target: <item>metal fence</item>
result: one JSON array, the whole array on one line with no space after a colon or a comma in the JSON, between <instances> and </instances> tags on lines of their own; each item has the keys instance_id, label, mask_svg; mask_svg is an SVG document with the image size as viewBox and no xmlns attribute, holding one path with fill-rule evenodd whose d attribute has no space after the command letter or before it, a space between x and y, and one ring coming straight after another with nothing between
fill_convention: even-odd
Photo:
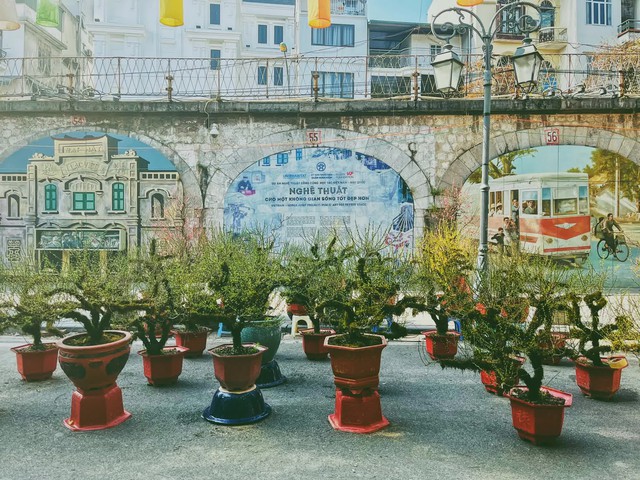
<instances>
[{"instance_id":1,"label":"metal fence","mask_svg":"<svg viewBox=\"0 0 640 480\"><path fill-rule=\"evenodd\" d=\"M224 100L332 99L405 98L416 100L420 98L441 96L435 90L431 55L377 55L366 57L289 57L238 59L99 57L55 58L0 58L0 99L51 98L146 100L181 100L211 99ZM536 90L528 94L549 95L640 95L640 56L602 53L589 55L546 55ZM463 56L465 66L458 96L472 98L482 96L482 60L480 55ZM509 57L495 58L493 64L493 95L513 95L515 91L513 68Z\"/></svg>"}]
</instances>

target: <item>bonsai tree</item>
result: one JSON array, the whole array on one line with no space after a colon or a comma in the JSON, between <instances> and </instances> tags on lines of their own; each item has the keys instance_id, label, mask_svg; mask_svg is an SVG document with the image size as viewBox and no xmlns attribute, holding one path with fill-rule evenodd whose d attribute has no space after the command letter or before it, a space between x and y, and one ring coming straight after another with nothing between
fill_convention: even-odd
<instances>
[{"instance_id":1,"label":"bonsai tree","mask_svg":"<svg viewBox=\"0 0 640 480\"><path fill-rule=\"evenodd\" d=\"M339 245L337 236L334 234L330 239L324 239L317 237L309 244L305 246L289 245L284 272L284 285L283 294L289 303L295 303L303 305L313 325L313 332L319 335L322 323L330 323L329 317L330 309L317 309L326 299L332 296L336 301L346 294L343 270L347 259L353 252L351 247Z\"/></svg>"},{"instance_id":2,"label":"bonsai tree","mask_svg":"<svg viewBox=\"0 0 640 480\"><path fill-rule=\"evenodd\" d=\"M131 269L127 264L130 260L125 254L109 258L99 258L99 252L87 250L73 251L72 263L60 273L56 293L63 295L67 305L61 316L72 319L82 324L86 331L86 336L80 340L83 345L98 345L111 342L111 338L104 331L111 329L115 314L132 314L140 308L132 299L135 285L131 284Z\"/></svg>"},{"instance_id":3,"label":"bonsai tree","mask_svg":"<svg viewBox=\"0 0 640 480\"><path fill-rule=\"evenodd\" d=\"M143 342L147 355L158 355L162 354L174 323L180 318L179 304L176 290L172 284L171 265L173 259L160 257L156 250L156 241L152 240L149 251L145 252L139 251L137 256L130 259L126 264L130 282L125 282L135 286L129 304L123 303L114 307L117 312L136 312L131 315L131 325L135 330L135 336Z\"/></svg>"},{"instance_id":4,"label":"bonsai tree","mask_svg":"<svg viewBox=\"0 0 640 480\"><path fill-rule=\"evenodd\" d=\"M365 346L379 343L379 338L365 335L391 315L399 315L409 308L416 310L424 308L424 299L413 296L406 296L395 302L397 296L406 291L412 277L413 265L399 252L387 249L382 236L371 230L368 230L361 235L356 232L357 238L351 240L354 254L344 259L343 276L340 281L345 287L332 293L329 298L318 305L316 311L321 315L329 315L332 310L336 315L332 316L336 330L344 335L335 339L333 345ZM390 333L395 336L395 332Z\"/></svg>"},{"instance_id":5,"label":"bonsai tree","mask_svg":"<svg viewBox=\"0 0 640 480\"><path fill-rule=\"evenodd\" d=\"M264 320L269 308L269 301L272 291L281 285L282 273L281 255L274 250L274 241L256 232L248 233L238 237L226 232L217 232L203 246L203 252L199 268L206 276L206 286L199 292L201 313L210 311L214 300L216 304L212 317L216 320L222 322L227 330L231 332L233 341L232 354L244 354L246 349L242 346L241 331L248 323Z\"/></svg>"},{"instance_id":6,"label":"bonsai tree","mask_svg":"<svg viewBox=\"0 0 640 480\"><path fill-rule=\"evenodd\" d=\"M45 323L45 331L53 335L59 336L63 335L54 325L68 305L59 298L55 298L57 276L40 272L34 264L25 260L19 263L12 264L11 267L0 266L0 281L2 285L2 291L0 295L0 332L11 325L20 328L22 332L32 338L32 344L28 350L44 350L48 348L42 341L42 324Z\"/></svg>"},{"instance_id":7,"label":"bonsai tree","mask_svg":"<svg viewBox=\"0 0 640 480\"><path fill-rule=\"evenodd\" d=\"M417 289L425 299L424 309L428 312L435 324L437 335L447 335L449 321L454 317L462 317L461 307L471 299L471 291L467 279L473 268L471 249L464 241L461 234L454 225L444 222L440 222L435 230L427 231L417 251L415 284Z\"/></svg>"},{"instance_id":8,"label":"bonsai tree","mask_svg":"<svg viewBox=\"0 0 640 480\"><path fill-rule=\"evenodd\" d=\"M601 321L600 312L607 304L607 300L599 290L581 297L572 294L568 299L568 314L571 325L571 337L578 339L578 355L585 358L593 365L599 367L606 366L603 360L604 354L614 351L610 342L603 345L602 341L609 341L618 334L631 331L631 323L628 317L624 315L615 316L613 323L603 325ZM586 305L590 313L590 321L585 322L581 314L581 303ZM624 344L618 343L618 348L622 350L626 349Z\"/></svg>"}]
</instances>

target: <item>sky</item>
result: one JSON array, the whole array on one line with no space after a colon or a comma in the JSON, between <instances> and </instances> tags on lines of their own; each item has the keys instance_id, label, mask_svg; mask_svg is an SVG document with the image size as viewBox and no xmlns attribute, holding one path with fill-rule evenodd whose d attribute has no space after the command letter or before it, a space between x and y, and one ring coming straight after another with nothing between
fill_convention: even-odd
<instances>
[{"instance_id":1,"label":"sky","mask_svg":"<svg viewBox=\"0 0 640 480\"><path fill-rule=\"evenodd\" d=\"M368 14L370 20L396 21L420 23L426 23L426 16L427 10L432 0L368 0Z\"/></svg>"}]
</instances>

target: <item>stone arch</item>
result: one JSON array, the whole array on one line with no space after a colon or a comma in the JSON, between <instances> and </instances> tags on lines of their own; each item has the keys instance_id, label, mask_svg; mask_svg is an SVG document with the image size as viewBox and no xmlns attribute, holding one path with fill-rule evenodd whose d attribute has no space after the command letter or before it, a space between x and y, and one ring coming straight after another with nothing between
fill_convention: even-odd
<instances>
[{"instance_id":1,"label":"stone arch","mask_svg":"<svg viewBox=\"0 0 640 480\"><path fill-rule=\"evenodd\" d=\"M99 125L93 125L75 126L71 125L54 128L44 129L21 138L22 144L13 143L0 151L0 158L4 158L11 153L27 145L31 142L47 136L59 135L70 132L95 132L95 131L126 136L144 143L155 149L165 156L174 166L179 174L183 189L183 195L186 203L197 209L202 209L203 203L199 183L195 174L178 152L155 138L135 131L126 131L101 124Z\"/></svg>"},{"instance_id":2,"label":"stone arch","mask_svg":"<svg viewBox=\"0 0 640 480\"><path fill-rule=\"evenodd\" d=\"M414 238L421 238L424 227L424 216L429 203L430 188L429 174L412 157L395 145L385 140L349 130L323 128L321 146L347 149L374 157L384 162L400 175L411 191L414 201ZM308 146L306 139L306 129L292 129L263 137L235 151L222 162L228 168L216 170L211 176L205 200L205 207L210 213L209 226L213 228L222 228L224 197L232 181L245 170L260 159L278 152Z\"/></svg>"},{"instance_id":3,"label":"stone arch","mask_svg":"<svg viewBox=\"0 0 640 480\"><path fill-rule=\"evenodd\" d=\"M489 155L491 160L503 154L524 149L548 146L546 142L546 132L550 127L558 130L561 145L572 145L590 147L610 151L618 154L640 165L640 143L637 139L625 136L608 130L582 126L575 126L549 125L515 132L501 133L491 137ZM436 183L439 188L446 188L452 186L462 186L470 174L482 166L482 143L478 143L460 154L442 174L437 176Z\"/></svg>"}]
</instances>

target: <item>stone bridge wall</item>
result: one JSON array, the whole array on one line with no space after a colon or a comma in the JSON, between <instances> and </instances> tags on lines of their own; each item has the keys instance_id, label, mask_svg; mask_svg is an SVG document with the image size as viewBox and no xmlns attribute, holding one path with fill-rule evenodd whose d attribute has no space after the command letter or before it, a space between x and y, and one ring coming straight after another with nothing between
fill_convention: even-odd
<instances>
[{"instance_id":1,"label":"stone bridge wall","mask_svg":"<svg viewBox=\"0 0 640 480\"><path fill-rule=\"evenodd\" d=\"M400 174L411 190L415 201L415 233L418 238L422 231L425 210L432 202L431 189L462 184L473 170L481 166L482 104L481 100L435 100L422 102L394 101L362 101L329 103L285 102L244 103L190 102L181 103L129 102L3 102L0 106L0 160L39 138L74 131L99 131L126 135L154 147L173 162L181 176L188 205L194 209L203 209L206 226L221 226L224 195L232 180L253 163L266 156L285 150L307 146L306 133L309 128L322 130L322 146L346 148L373 156L385 162ZM638 99L584 98L578 99L497 100L492 103L491 157L521 149L546 145L546 130L557 127L561 145L582 145L605 149L618 153L640 164ZM217 123L219 133L215 136L210 135L208 126Z\"/></svg>"}]
</instances>

